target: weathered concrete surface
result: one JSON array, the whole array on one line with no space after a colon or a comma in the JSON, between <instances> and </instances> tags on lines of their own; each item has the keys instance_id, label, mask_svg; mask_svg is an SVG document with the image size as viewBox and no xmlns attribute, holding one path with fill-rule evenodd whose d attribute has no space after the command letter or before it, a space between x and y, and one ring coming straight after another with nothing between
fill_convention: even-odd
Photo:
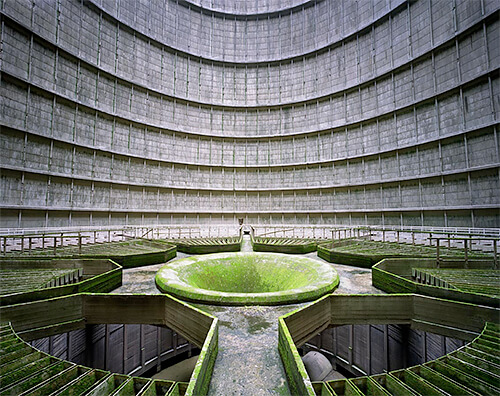
<instances>
[{"instance_id":1,"label":"weathered concrete surface","mask_svg":"<svg viewBox=\"0 0 500 396\"><path fill-rule=\"evenodd\" d=\"M203 309L219 318L219 352L214 368L209 394L214 396L219 395L237 396L244 395L290 395L285 374L277 348L278 328L278 317L300 306L301 305L292 305L272 307L255 306L249 307L196 306Z\"/></svg>"},{"instance_id":2,"label":"weathered concrete surface","mask_svg":"<svg viewBox=\"0 0 500 396\"><path fill-rule=\"evenodd\" d=\"M123 277L122 286L114 290L112 293L130 293L153 294L162 294L156 287L154 282L155 274L165 263L160 264L140 267L137 268L123 269ZM183 258L188 257L191 255L178 252L176 258L170 262Z\"/></svg>"}]
</instances>

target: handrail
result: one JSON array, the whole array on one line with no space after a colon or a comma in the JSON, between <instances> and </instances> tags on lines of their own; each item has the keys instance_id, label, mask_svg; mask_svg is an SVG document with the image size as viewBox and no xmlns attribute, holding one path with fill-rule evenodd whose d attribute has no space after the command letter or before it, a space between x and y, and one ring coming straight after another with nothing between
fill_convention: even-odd
<instances>
[{"instance_id":1,"label":"handrail","mask_svg":"<svg viewBox=\"0 0 500 396\"><path fill-rule=\"evenodd\" d=\"M242 234L242 227L250 227L253 236L263 236L272 234L292 232L294 237L343 239L352 237L384 240L388 238L400 243L400 237L407 238L409 233L413 244L417 241L427 244L440 238L451 241L467 239L475 240L480 243L487 240L500 240L500 228L444 227L438 227L412 226L408 227L394 226L338 225L280 224L273 225L269 224L243 225L229 224L159 225L149 224L147 225L97 226L72 227L64 228L0 229L0 254L5 254L10 251L22 251L43 248L51 248L55 249L70 244L79 244L121 241L127 238L137 238L162 239L188 237L216 237ZM422 238L421 234L428 234L428 238ZM489 245L485 243L485 248L491 250Z\"/></svg>"}]
</instances>

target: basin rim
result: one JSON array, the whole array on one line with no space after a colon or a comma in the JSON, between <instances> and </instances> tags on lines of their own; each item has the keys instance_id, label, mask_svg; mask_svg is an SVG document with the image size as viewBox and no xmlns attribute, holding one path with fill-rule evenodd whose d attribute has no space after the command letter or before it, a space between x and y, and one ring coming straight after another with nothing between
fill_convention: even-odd
<instances>
[{"instance_id":1,"label":"basin rim","mask_svg":"<svg viewBox=\"0 0 500 396\"><path fill-rule=\"evenodd\" d=\"M192 256L174 261L160 268L155 277L155 283L157 288L164 293L172 294L179 298L190 301L220 305L273 305L288 304L314 300L324 295L333 292L339 284L339 278L337 273L331 265L311 258L278 253L240 252L234 253L220 253ZM205 289L192 286L179 278L179 273L185 266L199 263L204 261L221 259L231 257L241 257L244 256L258 256L275 260L280 257L286 261L298 261L314 269L317 273L316 280L302 287L272 292L249 293L227 292Z\"/></svg>"}]
</instances>

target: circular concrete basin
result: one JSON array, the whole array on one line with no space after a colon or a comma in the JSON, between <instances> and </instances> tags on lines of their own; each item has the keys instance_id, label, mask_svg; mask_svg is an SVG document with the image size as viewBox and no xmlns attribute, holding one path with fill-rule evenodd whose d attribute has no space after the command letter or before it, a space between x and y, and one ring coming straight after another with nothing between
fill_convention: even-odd
<instances>
[{"instance_id":1,"label":"circular concrete basin","mask_svg":"<svg viewBox=\"0 0 500 396\"><path fill-rule=\"evenodd\" d=\"M157 273L155 278L156 286L160 291L171 294L185 300L224 305L274 305L313 300L333 291L338 286L339 278L336 271L329 265L309 258L273 253L222 253L194 256L177 260L162 267Z\"/></svg>"}]
</instances>

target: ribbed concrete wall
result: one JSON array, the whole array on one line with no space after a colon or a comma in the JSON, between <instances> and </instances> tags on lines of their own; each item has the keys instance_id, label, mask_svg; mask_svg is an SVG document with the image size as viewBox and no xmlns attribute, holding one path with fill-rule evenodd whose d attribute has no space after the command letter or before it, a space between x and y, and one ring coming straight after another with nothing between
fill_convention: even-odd
<instances>
[{"instance_id":1,"label":"ribbed concrete wall","mask_svg":"<svg viewBox=\"0 0 500 396\"><path fill-rule=\"evenodd\" d=\"M2 1L1 227L71 226L84 225L232 222L241 216L254 223L316 223L500 227L500 158L498 122L500 107L500 29L498 0L339 1L261 0L254 2L221 0L151 1L7 0Z\"/></svg>"}]
</instances>

